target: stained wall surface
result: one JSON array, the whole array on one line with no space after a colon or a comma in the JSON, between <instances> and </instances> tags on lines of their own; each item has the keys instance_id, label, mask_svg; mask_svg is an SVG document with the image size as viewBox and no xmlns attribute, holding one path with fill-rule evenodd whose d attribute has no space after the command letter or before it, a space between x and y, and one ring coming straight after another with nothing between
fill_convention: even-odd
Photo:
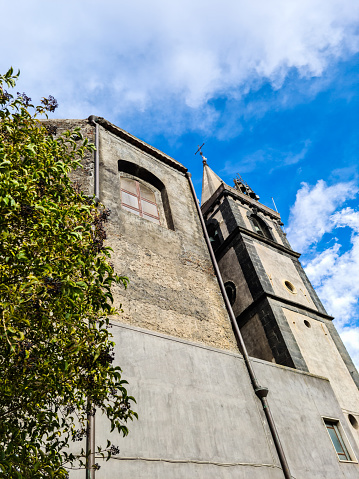
<instances>
[{"instance_id":1,"label":"stained wall surface","mask_svg":"<svg viewBox=\"0 0 359 479\"><path fill-rule=\"evenodd\" d=\"M218 261L219 266L224 283L230 281L234 283L236 287L236 297L234 302L232 305L235 315L237 316L253 302L253 296L252 296L240 265L237 258L234 248L230 248L226 254Z\"/></svg>"},{"instance_id":2,"label":"stained wall surface","mask_svg":"<svg viewBox=\"0 0 359 479\"><path fill-rule=\"evenodd\" d=\"M249 355L257 358L272 362L276 362L269 344L261 321L258 314L254 314L241 328L241 333Z\"/></svg>"},{"instance_id":3,"label":"stained wall surface","mask_svg":"<svg viewBox=\"0 0 359 479\"><path fill-rule=\"evenodd\" d=\"M111 211L110 220L106 227L107 235L106 246L113 248L112 261L117 273L129 277L130 281L127 291L120 287L114 288L113 293L116 307L123 309L121 321L137 326L233 351L238 351L229 320L213 269L184 167L160 152L165 157L169 159L175 167L168 165L151 154L155 149L137 139L138 147L133 144L131 135L117 128L120 133L129 136L127 141L99 124L99 199ZM168 224L164 212L166 205L161 204L161 193L156 194L160 209L161 225L155 224L121 208L121 174L118 161L125 161L155 177L164 185L168 200L168 208L174 225ZM91 154L84 157L83 168L72 173L72 179L80 183L83 191L90 195L94 195L94 158ZM57 134L68 128L79 127L84 135L95 143L95 127L86 120L51 120L50 124L57 127Z\"/></svg>"},{"instance_id":4,"label":"stained wall surface","mask_svg":"<svg viewBox=\"0 0 359 479\"><path fill-rule=\"evenodd\" d=\"M122 140L100 127L100 199L111 211L111 220L108 226L108 244L113 250L112 260L116 271L129 277L130 283L127 292L120 288L114 289L115 302L118 307L121 303L124 311L121 320L133 325L222 348L236 351L236 346L231 327L213 270L187 179L184 173L173 168ZM151 173L165 185L171 214L173 221L173 229L153 223L121 208L119 160L130 162Z\"/></svg>"}]
</instances>

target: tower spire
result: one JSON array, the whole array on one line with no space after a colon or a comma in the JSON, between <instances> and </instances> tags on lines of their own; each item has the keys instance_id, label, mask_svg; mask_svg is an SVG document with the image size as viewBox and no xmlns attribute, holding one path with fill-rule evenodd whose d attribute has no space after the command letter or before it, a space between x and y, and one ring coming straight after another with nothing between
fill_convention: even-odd
<instances>
[{"instance_id":1,"label":"tower spire","mask_svg":"<svg viewBox=\"0 0 359 479\"><path fill-rule=\"evenodd\" d=\"M198 149L195 154L199 153L201 155L203 162L203 174L202 187L201 204L203 205L213 194L219 187L220 185L224 183L222 179L208 166L207 162L207 158L203 155L202 148L204 146L204 142Z\"/></svg>"}]
</instances>

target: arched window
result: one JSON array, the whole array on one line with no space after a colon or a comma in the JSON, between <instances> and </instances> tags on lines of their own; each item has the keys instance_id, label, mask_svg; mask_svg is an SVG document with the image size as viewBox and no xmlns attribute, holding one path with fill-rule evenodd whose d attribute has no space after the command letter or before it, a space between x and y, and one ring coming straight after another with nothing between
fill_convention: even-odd
<instances>
[{"instance_id":1,"label":"arched window","mask_svg":"<svg viewBox=\"0 0 359 479\"><path fill-rule=\"evenodd\" d=\"M251 214L250 219L252 223L254 231L258 234L262 236L271 240L273 240L273 238L266 223L259 217L256 215L252 215Z\"/></svg>"},{"instance_id":2,"label":"arched window","mask_svg":"<svg viewBox=\"0 0 359 479\"><path fill-rule=\"evenodd\" d=\"M134 163L124 160L118 160L118 168L120 173L121 207L127 211L142 217L150 221L168 228L174 230L174 225L168 196L164 183L150 171Z\"/></svg>"},{"instance_id":3,"label":"arched window","mask_svg":"<svg viewBox=\"0 0 359 479\"><path fill-rule=\"evenodd\" d=\"M236 288L235 284L231 281L227 281L224 285L225 286L225 290L227 294L228 299L232 307L234 305L236 298Z\"/></svg>"},{"instance_id":4,"label":"arched window","mask_svg":"<svg viewBox=\"0 0 359 479\"><path fill-rule=\"evenodd\" d=\"M161 224L155 194L151 189L138 181L130 178L121 177L121 200L122 208L155 223Z\"/></svg>"}]
</instances>

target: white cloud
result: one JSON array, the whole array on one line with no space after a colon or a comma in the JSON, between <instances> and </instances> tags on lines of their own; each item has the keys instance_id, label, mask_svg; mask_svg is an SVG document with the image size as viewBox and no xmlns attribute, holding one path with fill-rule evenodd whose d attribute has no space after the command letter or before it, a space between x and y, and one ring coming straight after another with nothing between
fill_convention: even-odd
<instances>
[{"instance_id":1,"label":"white cloud","mask_svg":"<svg viewBox=\"0 0 359 479\"><path fill-rule=\"evenodd\" d=\"M351 208L348 207L334 213L331 217L331 221L335 227L348 227L352 229L354 233L359 233L359 213Z\"/></svg>"},{"instance_id":2,"label":"white cloud","mask_svg":"<svg viewBox=\"0 0 359 479\"><path fill-rule=\"evenodd\" d=\"M352 249L340 255L339 250L340 245L336 245L332 248L322 253L308 264L305 269L319 296L322 300L329 314L335 316L335 324L353 360L359 369L359 304L358 300L359 296L359 235L353 237Z\"/></svg>"},{"instance_id":3,"label":"white cloud","mask_svg":"<svg viewBox=\"0 0 359 479\"><path fill-rule=\"evenodd\" d=\"M238 98L265 79L271 82L274 88L279 88L289 71L294 68L303 76L320 76L332 60L359 51L359 40L356 28L359 18L359 3L355 0L270 0L235 0L173 0L167 3L162 0L123 2L116 0L104 0L101 5L93 0L72 2L53 2L16 0L2 5L2 18L16 19L16 30L22 34L14 35L14 21L3 21L0 35L2 44L1 65L2 71L11 64L22 69L23 80L26 90L37 96L53 93L61 103L59 115L83 117L91 113L101 113L111 119L124 117L129 111L144 110L160 105L172 122L176 121L173 107L191 110L204 105L208 99L223 96ZM211 109L203 108L205 126L213 119ZM96 111L100 99L101 111Z\"/></svg>"},{"instance_id":4,"label":"white cloud","mask_svg":"<svg viewBox=\"0 0 359 479\"><path fill-rule=\"evenodd\" d=\"M340 245L336 244L331 248L324 251L307 263L305 269L319 295L325 303L327 309L329 313L336 317L338 322L343 326L354 319L358 319L359 277L359 238L356 234L352 240L352 247L344 253L340 254Z\"/></svg>"},{"instance_id":5,"label":"white cloud","mask_svg":"<svg viewBox=\"0 0 359 479\"><path fill-rule=\"evenodd\" d=\"M315 287L319 287L326 278L332 277L333 271L333 266L338 259L340 254L339 252L341 245L337 243L331 247L316 255L311 261L307 263L305 269L308 276Z\"/></svg>"},{"instance_id":6,"label":"white cloud","mask_svg":"<svg viewBox=\"0 0 359 479\"><path fill-rule=\"evenodd\" d=\"M354 183L340 183L328 187L322 179L313 188L304 182L297 194L296 201L292 208L289 223L287 230L290 242L305 253L302 259L307 274L329 314L336 318L335 323L350 354L355 362L359 365L359 223L359 211L349 207L343 207L346 200L353 199L358 190ZM334 234L338 232L338 228L348 228L344 233L350 246L345 251ZM320 251L317 247L319 242L325 233L331 233L333 245Z\"/></svg>"},{"instance_id":7,"label":"white cloud","mask_svg":"<svg viewBox=\"0 0 359 479\"><path fill-rule=\"evenodd\" d=\"M294 249L301 251L307 250L310 246L314 245L322 238L325 233L329 233L337 226L335 222L339 222L339 216L332 216L336 209L349 199L353 199L359 188L352 182L343 183L338 183L332 186L327 186L323 180L319 180L316 185L312 187L306 183L302 183L301 189L297 192L295 204L291 207L288 226L286 229L289 241Z\"/></svg>"}]
</instances>

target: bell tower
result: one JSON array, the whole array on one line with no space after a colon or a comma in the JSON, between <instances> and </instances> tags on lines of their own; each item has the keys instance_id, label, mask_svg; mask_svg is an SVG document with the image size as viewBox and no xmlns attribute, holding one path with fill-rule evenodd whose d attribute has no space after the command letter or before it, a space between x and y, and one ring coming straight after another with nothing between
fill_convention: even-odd
<instances>
[{"instance_id":1,"label":"bell tower","mask_svg":"<svg viewBox=\"0 0 359 479\"><path fill-rule=\"evenodd\" d=\"M357 397L357 389L355 385L359 386L359 376L332 322L333 318L328 315L306 275L299 261L300 254L292 249L281 227L283 225L279 213L259 202L259 197L240 176L234 179L234 187L227 186L211 169L204 160L202 199L202 211L205 218L207 228L233 310L249 353L253 357L292 368L324 376L330 379L343 408L347 410L357 410L359 405L342 396L341 388L345 382Z\"/></svg>"}]
</instances>

